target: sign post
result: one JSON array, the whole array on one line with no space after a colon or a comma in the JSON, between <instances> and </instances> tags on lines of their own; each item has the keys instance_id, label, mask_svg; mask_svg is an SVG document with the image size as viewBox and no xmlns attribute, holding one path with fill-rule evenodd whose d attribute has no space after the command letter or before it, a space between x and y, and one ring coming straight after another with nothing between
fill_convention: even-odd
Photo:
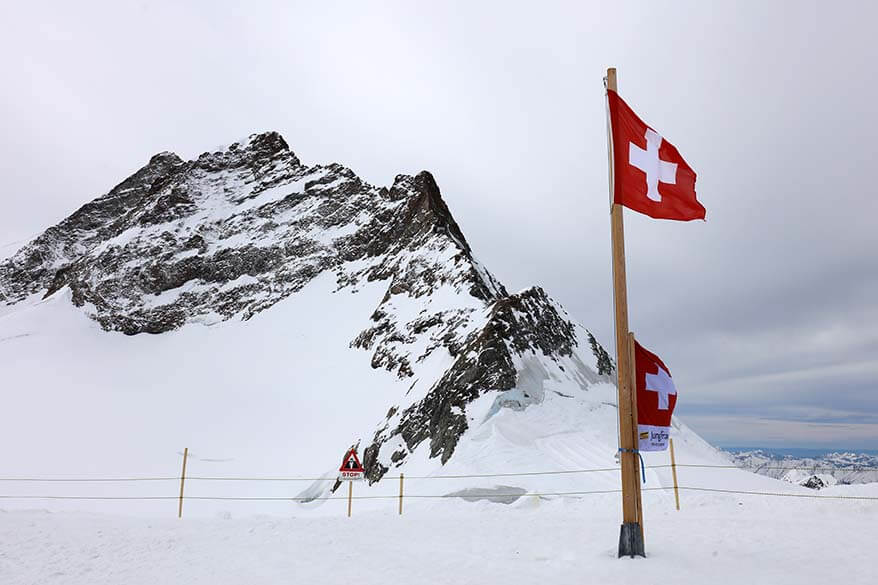
<instances>
[{"instance_id":1,"label":"sign post","mask_svg":"<svg viewBox=\"0 0 878 585\"><path fill-rule=\"evenodd\" d=\"M353 482L363 480L365 471L358 457L354 448L350 448L346 453L339 471L338 480L349 482L348 497L347 516L351 518L352 510L352 498Z\"/></svg>"}]
</instances>

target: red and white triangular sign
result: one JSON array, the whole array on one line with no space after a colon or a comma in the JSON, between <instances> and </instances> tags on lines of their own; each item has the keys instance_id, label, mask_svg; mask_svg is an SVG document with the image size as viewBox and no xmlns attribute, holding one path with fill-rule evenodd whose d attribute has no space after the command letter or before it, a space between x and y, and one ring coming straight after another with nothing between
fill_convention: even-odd
<instances>
[{"instance_id":1,"label":"red and white triangular sign","mask_svg":"<svg viewBox=\"0 0 878 585\"><path fill-rule=\"evenodd\" d=\"M340 470L339 479L350 481L363 479L365 471L356 453L355 449L349 449L345 455Z\"/></svg>"}]
</instances>

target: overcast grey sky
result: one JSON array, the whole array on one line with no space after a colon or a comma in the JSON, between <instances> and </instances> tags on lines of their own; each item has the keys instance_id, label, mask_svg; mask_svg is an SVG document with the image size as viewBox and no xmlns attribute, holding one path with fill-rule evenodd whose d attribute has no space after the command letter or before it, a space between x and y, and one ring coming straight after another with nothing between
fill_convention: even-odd
<instances>
[{"instance_id":1,"label":"overcast grey sky","mask_svg":"<svg viewBox=\"0 0 878 585\"><path fill-rule=\"evenodd\" d=\"M173 150L186 159L255 131L278 129L304 163L341 162L374 184L388 185L396 174L430 170L480 259L512 290L540 284L606 345L613 347L605 120L602 79L607 66L618 67L620 93L639 114L676 146L698 174L698 196L708 210L707 222L673 223L626 214L631 325L643 343L665 358L681 392L679 414L708 439L724 445L813 446L878 448L878 194L874 177L878 152L878 55L874 26L878 13L874 2L337 2L4 2L0 14L2 99L0 246L31 237L122 180L158 151Z\"/></svg>"}]
</instances>

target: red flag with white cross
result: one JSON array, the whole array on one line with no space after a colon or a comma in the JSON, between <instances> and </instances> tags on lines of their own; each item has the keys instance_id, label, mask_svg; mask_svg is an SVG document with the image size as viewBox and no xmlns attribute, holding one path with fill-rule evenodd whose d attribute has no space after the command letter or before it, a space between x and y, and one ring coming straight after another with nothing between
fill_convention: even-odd
<instances>
[{"instance_id":1,"label":"red flag with white cross","mask_svg":"<svg viewBox=\"0 0 878 585\"><path fill-rule=\"evenodd\" d=\"M677 400L677 392L669 371L660 358L644 348L635 339L635 361L639 447L639 451L658 451L667 449L672 416Z\"/></svg>"},{"instance_id":2,"label":"red flag with white cross","mask_svg":"<svg viewBox=\"0 0 878 585\"><path fill-rule=\"evenodd\" d=\"M697 201L695 188L696 174L681 156L677 149L653 129L646 125L615 91L608 90L613 148L614 202L654 218L686 221L705 218L705 208Z\"/></svg>"}]
</instances>

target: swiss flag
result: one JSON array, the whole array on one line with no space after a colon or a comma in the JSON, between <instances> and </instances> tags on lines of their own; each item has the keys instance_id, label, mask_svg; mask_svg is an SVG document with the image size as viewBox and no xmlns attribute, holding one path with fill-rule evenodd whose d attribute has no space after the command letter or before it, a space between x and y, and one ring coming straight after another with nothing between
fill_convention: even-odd
<instances>
[{"instance_id":1,"label":"swiss flag","mask_svg":"<svg viewBox=\"0 0 878 585\"><path fill-rule=\"evenodd\" d=\"M669 371L660 358L635 341L635 361L639 446L640 451L653 451L666 449L669 436L672 415L677 401L677 391Z\"/></svg>"},{"instance_id":2,"label":"swiss flag","mask_svg":"<svg viewBox=\"0 0 878 585\"><path fill-rule=\"evenodd\" d=\"M612 134L614 165L614 202L654 218L686 221L705 218L705 208L697 201L695 188L696 174L681 156L675 147L642 121L615 91L608 90Z\"/></svg>"}]
</instances>

